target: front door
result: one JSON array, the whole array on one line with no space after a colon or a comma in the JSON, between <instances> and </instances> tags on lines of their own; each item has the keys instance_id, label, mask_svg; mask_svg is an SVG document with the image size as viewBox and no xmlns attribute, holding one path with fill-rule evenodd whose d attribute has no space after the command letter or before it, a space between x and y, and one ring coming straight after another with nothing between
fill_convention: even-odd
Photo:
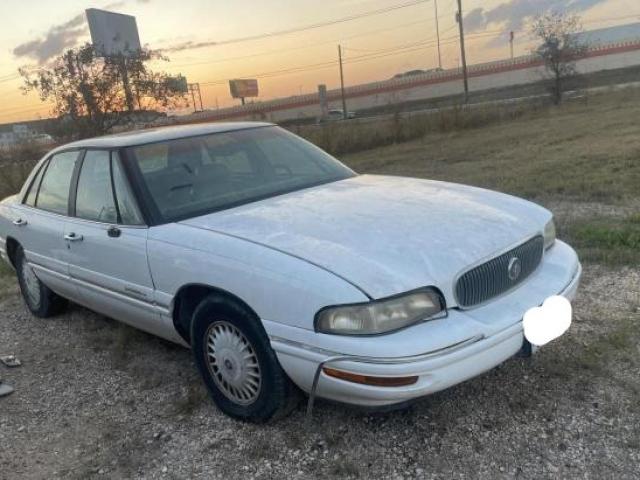
<instances>
[{"instance_id":1,"label":"front door","mask_svg":"<svg viewBox=\"0 0 640 480\"><path fill-rule=\"evenodd\" d=\"M71 217L65 225L65 239L69 248L69 270L71 278L77 289L81 303L98 312L154 334L161 334L160 316L154 302L154 287L147 261L147 229L142 222L121 169L117 155L106 150L88 150L85 154L78 178L77 189Z\"/></svg>"}]
</instances>

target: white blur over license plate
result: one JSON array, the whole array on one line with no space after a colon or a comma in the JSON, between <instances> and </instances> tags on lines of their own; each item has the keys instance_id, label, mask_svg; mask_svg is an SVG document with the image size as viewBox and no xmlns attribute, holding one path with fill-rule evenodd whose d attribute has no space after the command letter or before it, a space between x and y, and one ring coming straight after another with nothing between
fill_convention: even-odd
<instances>
[{"instance_id":1,"label":"white blur over license plate","mask_svg":"<svg viewBox=\"0 0 640 480\"><path fill-rule=\"evenodd\" d=\"M567 331L571 324L572 316L572 307L570 302L565 297L559 296L553 296L546 299L542 305L531 309L526 312L523 319L524 334L526 339L532 344L536 346L542 346L559 337Z\"/></svg>"}]
</instances>

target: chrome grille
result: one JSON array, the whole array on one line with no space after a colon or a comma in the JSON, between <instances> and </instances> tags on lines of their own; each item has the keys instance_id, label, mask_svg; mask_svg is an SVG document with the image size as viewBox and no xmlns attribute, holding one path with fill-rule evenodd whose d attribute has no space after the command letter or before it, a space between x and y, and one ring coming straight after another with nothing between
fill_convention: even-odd
<instances>
[{"instance_id":1,"label":"chrome grille","mask_svg":"<svg viewBox=\"0 0 640 480\"><path fill-rule=\"evenodd\" d=\"M483 303L509 290L524 281L538 266L542 258L544 245L544 240L542 236L538 236L511 250L485 263L470 270L461 276L456 283L455 290L459 306L464 307L469 307ZM514 264L520 263L519 275L515 275L517 268ZM516 268L511 268L512 264Z\"/></svg>"}]
</instances>

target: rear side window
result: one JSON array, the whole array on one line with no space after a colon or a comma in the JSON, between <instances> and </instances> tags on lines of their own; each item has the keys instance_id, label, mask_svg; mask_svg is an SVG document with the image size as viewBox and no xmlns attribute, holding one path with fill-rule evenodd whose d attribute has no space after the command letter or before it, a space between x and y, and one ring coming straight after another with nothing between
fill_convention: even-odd
<instances>
[{"instance_id":1,"label":"rear side window","mask_svg":"<svg viewBox=\"0 0 640 480\"><path fill-rule=\"evenodd\" d=\"M35 202L37 208L64 215L68 214L68 205L70 186L73 173L78 156L78 151L60 153L52 157L46 170Z\"/></svg>"},{"instance_id":2,"label":"rear side window","mask_svg":"<svg viewBox=\"0 0 640 480\"><path fill-rule=\"evenodd\" d=\"M117 212L111 182L110 151L88 150L83 161L78 183L76 202L76 216L83 219L106 223L117 223Z\"/></svg>"},{"instance_id":3,"label":"rear side window","mask_svg":"<svg viewBox=\"0 0 640 480\"><path fill-rule=\"evenodd\" d=\"M41 167L34 179L30 187L29 192L24 202L25 204L35 208L38 191L42 177L47 167L46 162Z\"/></svg>"}]
</instances>

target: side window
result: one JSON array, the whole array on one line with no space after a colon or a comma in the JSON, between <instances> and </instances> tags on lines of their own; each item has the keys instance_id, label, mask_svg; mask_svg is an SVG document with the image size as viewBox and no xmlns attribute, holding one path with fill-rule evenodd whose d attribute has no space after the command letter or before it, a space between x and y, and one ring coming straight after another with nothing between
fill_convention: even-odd
<instances>
[{"instance_id":1,"label":"side window","mask_svg":"<svg viewBox=\"0 0 640 480\"><path fill-rule=\"evenodd\" d=\"M76 161L78 157L78 151L59 153L52 157L46 170L35 202L36 207L52 212L65 215L68 213L68 203L70 186Z\"/></svg>"},{"instance_id":2,"label":"side window","mask_svg":"<svg viewBox=\"0 0 640 480\"><path fill-rule=\"evenodd\" d=\"M47 162L45 162L40 169L36 175L33 180L26 198L24 202L27 206L36 207L36 200L41 180L45 170L47 169Z\"/></svg>"},{"instance_id":3,"label":"side window","mask_svg":"<svg viewBox=\"0 0 640 480\"><path fill-rule=\"evenodd\" d=\"M117 223L117 213L111 184L110 157L109 151L95 150L88 150L84 159L78 182L76 202L76 216L83 219L107 223Z\"/></svg>"},{"instance_id":4,"label":"side window","mask_svg":"<svg viewBox=\"0 0 640 480\"><path fill-rule=\"evenodd\" d=\"M138 209L128 182L123 171L117 153L112 153L112 170L115 193L117 200L117 204L121 219L121 223L125 225L139 225L143 224L142 218Z\"/></svg>"}]
</instances>

